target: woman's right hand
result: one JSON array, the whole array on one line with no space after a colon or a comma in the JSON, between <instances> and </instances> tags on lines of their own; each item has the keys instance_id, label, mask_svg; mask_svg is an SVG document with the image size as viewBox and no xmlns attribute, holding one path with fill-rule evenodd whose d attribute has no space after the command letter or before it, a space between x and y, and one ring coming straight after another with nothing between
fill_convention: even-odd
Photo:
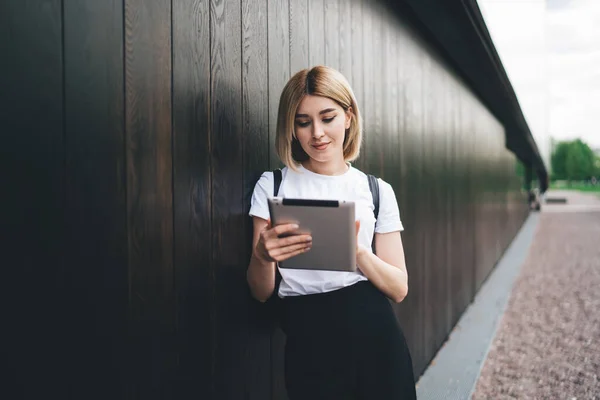
<instances>
[{"instance_id":1,"label":"woman's right hand","mask_svg":"<svg viewBox=\"0 0 600 400\"><path fill-rule=\"evenodd\" d=\"M280 236L298 229L298 225L294 224L285 224L272 227L270 219L268 223L260 233L259 239L254 250L255 256L264 262L279 262L283 261L310 250L312 243L312 237L307 234L295 234L284 237Z\"/></svg>"}]
</instances>

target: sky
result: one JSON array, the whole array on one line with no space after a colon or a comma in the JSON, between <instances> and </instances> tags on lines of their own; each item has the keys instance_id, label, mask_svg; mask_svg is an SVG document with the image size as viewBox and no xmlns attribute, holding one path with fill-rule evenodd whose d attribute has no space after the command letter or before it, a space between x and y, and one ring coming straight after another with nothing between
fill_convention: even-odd
<instances>
[{"instance_id":1,"label":"sky","mask_svg":"<svg viewBox=\"0 0 600 400\"><path fill-rule=\"evenodd\" d=\"M557 140L570 140L579 137L593 148L600 150L600 0L477 0L495 46L519 100L523 112L547 167L549 168L550 138Z\"/></svg>"}]
</instances>

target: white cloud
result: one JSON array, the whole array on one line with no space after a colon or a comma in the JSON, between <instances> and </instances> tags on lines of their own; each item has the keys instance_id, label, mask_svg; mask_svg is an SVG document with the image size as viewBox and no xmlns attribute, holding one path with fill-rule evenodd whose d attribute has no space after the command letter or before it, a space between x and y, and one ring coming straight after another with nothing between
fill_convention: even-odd
<instances>
[{"instance_id":1,"label":"white cloud","mask_svg":"<svg viewBox=\"0 0 600 400\"><path fill-rule=\"evenodd\" d=\"M548 166L550 136L560 139L581 138L595 148L600 148L600 0L530 0L526 1L504 0L478 0L483 15L495 45L517 95L527 121Z\"/></svg>"},{"instance_id":2,"label":"white cloud","mask_svg":"<svg viewBox=\"0 0 600 400\"><path fill-rule=\"evenodd\" d=\"M579 136L593 147L600 148L600 129L598 128L600 120L600 3L596 0L573 0L563 7L555 8L550 2L547 14L548 50L550 69L550 84L549 89L551 110L550 119L550 135L560 139L570 139Z\"/></svg>"}]
</instances>

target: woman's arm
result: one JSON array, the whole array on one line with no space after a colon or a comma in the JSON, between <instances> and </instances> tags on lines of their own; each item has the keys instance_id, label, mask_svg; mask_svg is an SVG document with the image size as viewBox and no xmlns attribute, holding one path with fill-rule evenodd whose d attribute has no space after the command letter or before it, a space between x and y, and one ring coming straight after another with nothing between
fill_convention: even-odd
<instances>
[{"instance_id":1,"label":"woman's arm","mask_svg":"<svg viewBox=\"0 0 600 400\"><path fill-rule=\"evenodd\" d=\"M357 261L360 268L364 275L380 290L389 298L397 303L401 302L408 293L408 277L400 232L397 231L383 234L375 233L375 246L377 255L372 253L367 249L360 245L357 252Z\"/></svg>"},{"instance_id":2,"label":"woman's arm","mask_svg":"<svg viewBox=\"0 0 600 400\"><path fill-rule=\"evenodd\" d=\"M284 238L279 238L280 235L298 228L298 226L290 224L277 226L273 228L270 227L270 222L258 217L253 217L253 250L250 262L247 271L247 280L253 297L264 303L273 293L275 286L275 263L278 261L283 261L308 250L311 246L311 236L307 235L295 235Z\"/></svg>"}]
</instances>

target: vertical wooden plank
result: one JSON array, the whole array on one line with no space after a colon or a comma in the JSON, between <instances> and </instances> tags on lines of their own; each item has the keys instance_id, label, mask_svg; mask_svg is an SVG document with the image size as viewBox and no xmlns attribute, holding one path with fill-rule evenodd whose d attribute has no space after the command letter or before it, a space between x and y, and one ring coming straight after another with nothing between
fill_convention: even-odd
<instances>
[{"instance_id":1,"label":"vertical wooden plank","mask_svg":"<svg viewBox=\"0 0 600 400\"><path fill-rule=\"evenodd\" d=\"M308 45L309 49L309 66L312 67L318 65L325 65L325 15L324 3L323 0L308 0L309 27L308 31L309 35L309 41Z\"/></svg>"},{"instance_id":2,"label":"vertical wooden plank","mask_svg":"<svg viewBox=\"0 0 600 400\"><path fill-rule=\"evenodd\" d=\"M212 223L212 256L216 281L216 341L214 345L215 369L215 399L243 398L246 390L244 383L247 366L243 361L248 342L248 289L245 277L247 261L244 256L245 235L240 229L246 216L242 215L243 201L242 104L241 0L211 0L210 15L212 40L211 45L211 129Z\"/></svg>"},{"instance_id":3,"label":"vertical wooden plank","mask_svg":"<svg viewBox=\"0 0 600 400\"><path fill-rule=\"evenodd\" d=\"M293 75L297 72L309 66L309 31L308 8L308 0L290 0L289 4L290 22L290 74Z\"/></svg>"},{"instance_id":4,"label":"vertical wooden plank","mask_svg":"<svg viewBox=\"0 0 600 400\"><path fill-rule=\"evenodd\" d=\"M68 395L63 378L70 370L54 362L63 358L62 346L69 344L64 338L68 330L62 325L70 317L65 309L73 300L57 289L63 287L64 219L67 215L64 208L65 187L64 183L63 98L63 70L61 1L0 1L0 50L3 58L0 64L0 131L2 135L1 165L4 171L2 211L2 224L3 286L1 295L3 322L3 340L9 347L3 358L9 368L5 382L11 398L44 398L49 392L63 398Z\"/></svg>"},{"instance_id":5,"label":"vertical wooden plank","mask_svg":"<svg viewBox=\"0 0 600 400\"><path fill-rule=\"evenodd\" d=\"M173 260L173 234L171 120L171 5L169 0L125 0L126 105L127 187L130 293L130 348L131 358L130 397L152 399L172 396L172 382L176 359L174 348L175 314L175 304Z\"/></svg>"},{"instance_id":6,"label":"vertical wooden plank","mask_svg":"<svg viewBox=\"0 0 600 400\"><path fill-rule=\"evenodd\" d=\"M267 23L267 1L242 0L242 90L243 102L242 106L243 140L243 173L245 200L242 207L244 219L244 260L249 260L251 255L252 231L252 220L247 217L250 205L250 199L256 182L262 173L269 168L268 106L269 108L268 90ZM246 382L248 399L262 400L271 398L271 368L270 345L271 326L262 318L264 310L259 302L251 301L249 309L249 322L250 335L249 346L244 355L246 359Z\"/></svg>"},{"instance_id":7,"label":"vertical wooden plank","mask_svg":"<svg viewBox=\"0 0 600 400\"><path fill-rule=\"evenodd\" d=\"M350 46L352 47L353 61L351 77L348 77L352 86L364 124L366 104L364 93L364 73L363 64L364 60L363 43L363 0L353 0L351 3L351 20L350 24L351 30ZM361 152L354 164L358 169L362 170L366 167L365 160L365 141L363 137L363 143L361 147Z\"/></svg>"},{"instance_id":8,"label":"vertical wooden plank","mask_svg":"<svg viewBox=\"0 0 600 400\"><path fill-rule=\"evenodd\" d=\"M427 276L424 267L424 250L423 245L426 235L428 211L423 205L423 167L424 163L423 120L425 103L423 89L423 74L424 54L419 48L419 42L414 31L407 31L402 53L406 63L406 71L404 83L405 127L407 137L403 140L404 148L402 155L407 161L407 191L409 195L406 204L409 209L405 214L407 233L406 255L409 274L410 295L411 314L410 334L413 338L411 350L417 377L425 368L425 323L426 315L425 280Z\"/></svg>"},{"instance_id":9,"label":"vertical wooden plank","mask_svg":"<svg viewBox=\"0 0 600 400\"><path fill-rule=\"evenodd\" d=\"M373 26L373 11L370 3L363 1L362 17L363 21L362 30L363 36L362 40L363 62L363 130L363 141L361 161L365 172L374 173L371 167L370 147L371 137L375 126L374 122L375 100L374 79L375 75L373 69L375 64L372 44Z\"/></svg>"},{"instance_id":10,"label":"vertical wooden plank","mask_svg":"<svg viewBox=\"0 0 600 400\"><path fill-rule=\"evenodd\" d=\"M433 267L433 253L432 242L436 218L436 210L432 207L431 194L432 188L427 184L422 190L422 215L426 215L423 224L426 229L427 239L423 241L423 258L425 307L424 350L425 360L429 362L434 354L435 312L435 300L433 296L435 292L435 278ZM433 174L433 141L431 137L433 132L433 122L434 100L432 76L432 61L429 54L424 54L423 63L423 120L423 182L432 182Z\"/></svg>"},{"instance_id":11,"label":"vertical wooden plank","mask_svg":"<svg viewBox=\"0 0 600 400\"><path fill-rule=\"evenodd\" d=\"M128 373L125 367L127 349L124 342L127 332L128 278L125 161L123 49L123 9L121 0L97 1L79 1L65 0L64 5L66 195L66 207L70 213L67 223L66 271L69 277L68 290L71 297L71 310L78 318L70 326L68 340L74 355L73 364L79 366L87 366L93 362L95 370L105 371L101 374L90 374L88 368L74 368L70 375L73 397L94 399L123 398L126 390L122 377Z\"/></svg>"},{"instance_id":12,"label":"vertical wooden plank","mask_svg":"<svg viewBox=\"0 0 600 400\"><path fill-rule=\"evenodd\" d=\"M353 45L351 41L351 28L352 30L351 21L351 10L353 6L353 0L340 0L338 8L339 14L338 26L339 30L339 71L349 80L351 80L352 72L352 63Z\"/></svg>"},{"instance_id":13,"label":"vertical wooden plank","mask_svg":"<svg viewBox=\"0 0 600 400\"><path fill-rule=\"evenodd\" d=\"M398 179L399 174L397 168L398 161L395 140L397 133L397 94L396 53L395 39L393 28L393 20L389 13L391 11L384 8L382 13L380 22L383 27L382 32L382 45L381 54L385 54L388 61L382 64L382 73L379 78L382 82L381 92L382 122L381 138L382 154L382 172L381 176L394 187L396 196L398 196Z\"/></svg>"},{"instance_id":14,"label":"vertical wooden plank","mask_svg":"<svg viewBox=\"0 0 600 400\"><path fill-rule=\"evenodd\" d=\"M289 1L278 1L276 2L267 2L268 30L268 84L269 106L268 110L269 116L269 168L272 169L284 166L275 153L275 141L279 100L283 88L290 78L290 72L289 57L290 53L289 40ZM283 369L284 371L284 355L285 335L278 329L273 332L271 340L272 397L278 399L286 397ZM315 47L310 43L311 48Z\"/></svg>"},{"instance_id":15,"label":"vertical wooden plank","mask_svg":"<svg viewBox=\"0 0 600 400\"><path fill-rule=\"evenodd\" d=\"M452 303L451 299L450 284L452 273L451 253L448 244L451 222L450 205L451 207L451 195L450 186L452 181L451 172L451 163L449 157L449 142L453 139L452 118L449 100L450 85L452 77L448 64L441 60L440 71L442 74L442 82L440 98L442 103L441 135L439 142L441 146L440 157L442 161L441 165L440 184L441 191L440 206L443 217L443 225L440 230L440 239L442 250L441 260L439 260L443 273L439 275L443 278L441 308L443 311L443 332L440 336L440 347L446 339L452 327L450 324Z\"/></svg>"},{"instance_id":16,"label":"vertical wooden plank","mask_svg":"<svg viewBox=\"0 0 600 400\"><path fill-rule=\"evenodd\" d=\"M379 176L383 175L384 171L384 157L383 153L384 147L384 124L383 109L387 87L385 80L381 78L384 76L384 67L387 63L378 61L379 57L384 53L384 30L385 24L382 23L383 15L386 11L383 5L379 4L374 4L373 9L372 41L374 61L372 65L373 81L372 83L375 90L373 103L371 103L375 111L370 115L373 119L372 124L372 130L369 139L369 154L368 159L370 171Z\"/></svg>"},{"instance_id":17,"label":"vertical wooden plank","mask_svg":"<svg viewBox=\"0 0 600 400\"><path fill-rule=\"evenodd\" d=\"M412 178L415 174L411 146L413 142L409 136L415 133L409 130L410 126L408 110L415 98L409 97L409 84L408 80L413 78L410 68L411 61L408 42L410 33L406 28L404 20L396 20L393 26L396 50L396 84L398 88L396 110L398 132L395 137L395 145L397 153L397 158L399 187L397 195L400 211L400 216L405 229L402 236L409 286L409 293L397 309L398 319L403 330L415 365L417 358L418 350L416 346L422 333L417 326L419 319L415 311L419 303L418 276L420 269L415 260L415 240L418 223L415 218L415 205L413 201L414 195L411 189Z\"/></svg>"},{"instance_id":18,"label":"vertical wooden plank","mask_svg":"<svg viewBox=\"0 0 600 400\"><path fill-rule=\"evenodd\" d=\"M174 209L174 262L177 293L177 373L176 398L214 398L214 371L215 359L213 351L216 326L216 284L212 253L213 232L211 214L212 205L210 115L210 9L209 0L182 0L173 2L173 96L173 187Z\"/></svg>"},{"instance_id":19,"label":"vertical wooden plank","mask_svg":"<svg viewBox=\"0 0 600 400\"><path fill-rule=\"evenodd\" d=\"M275 151L275 142L277 115L280 96L283 88L290 78L290 67L289 60L290 56L289 37L289 2L283 1L267 2L268 46L268 87L269 105L268 109L269 119L269 168L273 169L283 166ZM281 330L277 329L272 333L271 344L272 398L277 399L282 399L286 398L284 378L284 353L285 337ZM312 41L309 46L314 50Z\"/></svg>"},{"instance_id":20,"label":"vertical wooden plank","mask_svg":"<svg viewBox=\"0 0 600 400\"><path fill-rule=\"evenodd\" d=\"M324 37L325 55L324 60L326 65L339 70L340 66L339 32L340 27L339 14L339 4L340 0L323 0L324 4L325 32Z\"/></svg>"},{"instance_id":21,"label":"vertical wooden plank","mask_svg":"<svg viewBox=\"0 0 600 400\"><path fill-rule=\"evenodd\" d=\"M275 140L278 108L281 91L290 78L289 13L289 5L287 0L282 1L267 2L268 48L268 70L269 120L270 168L273 169L283 165L278 158L275 151Z\"/></svg>"}]
</instances>

